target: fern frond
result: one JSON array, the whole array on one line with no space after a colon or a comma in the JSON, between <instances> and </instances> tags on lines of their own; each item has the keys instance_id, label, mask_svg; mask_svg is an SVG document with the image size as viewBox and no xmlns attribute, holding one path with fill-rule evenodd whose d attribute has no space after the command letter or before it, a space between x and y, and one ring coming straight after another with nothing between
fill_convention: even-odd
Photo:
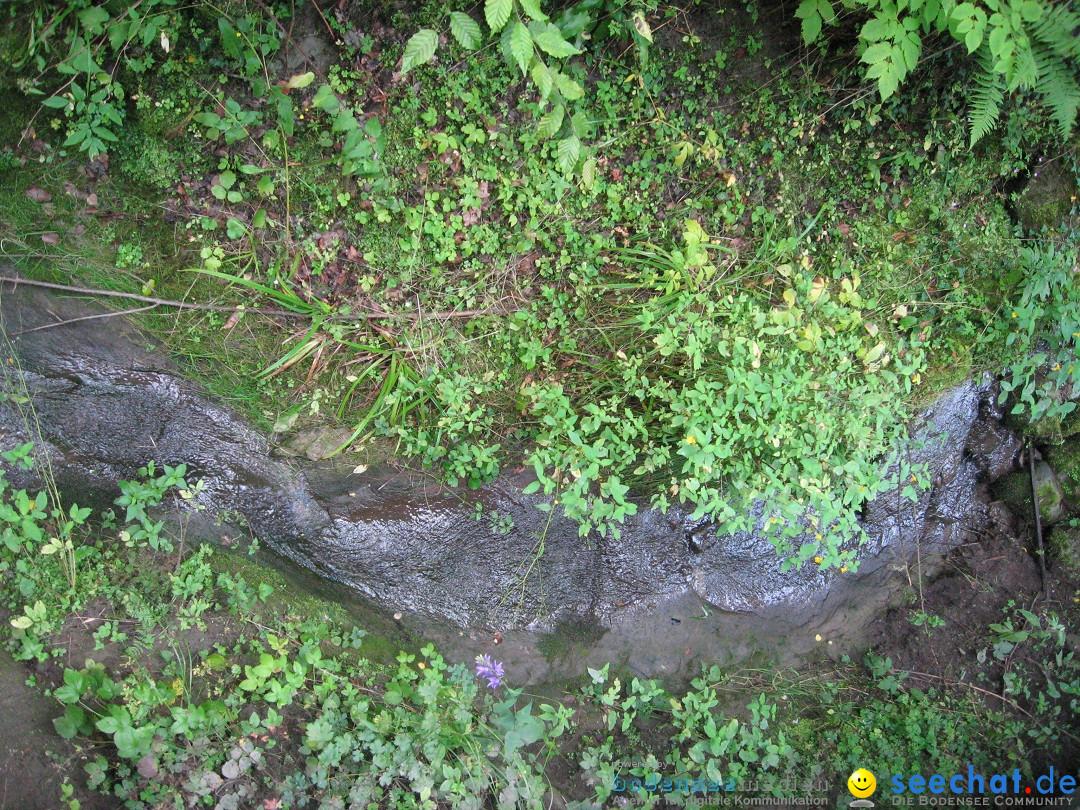
<instances>
[{"instance_id":1,"label":"fern frond","mask_svg":"<svg viewBox=\"0 0 1080 810\"><path fill-rule=\"evenodd\" d=\"M1063 3L1055 5L1047 2L1045 12L1038 22L1031 26L1031 30L1037 40L1048 48L1061 59L1080 58L1080 14L1068 8Z\"/></svg>"},{"instance_id":2,"label":"fern frond","mask_svg":"<svg viewBox=\"0 0 1080 810\"><path fill-rule=\"evenodd\" d=\"M1048 106L1061 138L1065 139L1069 137L1075 125L1080 104L1080 85L1077 81L1074 70L1070 64L1049 48L1037 47L1034 51L1036 64L1039 71L1039 80L1036 91Z\"/></svg>"},{"instance_id":3,"label":"fern frond","mask_svg":"<svg viewBox=\"0 0 1080 810\"><path fill-rule=\"evenodd\" d=\"M969 114L971 134L970 146L973 146L994 128L997 122L1004 97L1004 77L993 71L987 47L984 45L977 53L976 60L979 66L972 78L974 84L969 101Z\"/></svg>"}]
</instances>

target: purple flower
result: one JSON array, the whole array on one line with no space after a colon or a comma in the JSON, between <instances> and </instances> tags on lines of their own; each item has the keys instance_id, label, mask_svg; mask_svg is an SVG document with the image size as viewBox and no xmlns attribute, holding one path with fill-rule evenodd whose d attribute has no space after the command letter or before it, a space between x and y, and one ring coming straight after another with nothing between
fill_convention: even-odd
<instances>
[{"instance_id":1,"label":"purple flower","mask_svg":"<svg viewBox=\"0 0 1080 810\"><path fill-rule=\"evenodd\" d=\"M492 661L490 655L478 655L475 660L476 675L487 680L488 687L493 689L499 687L505 674L502 663L497 661Z\"/></svg>"}]
</instances>

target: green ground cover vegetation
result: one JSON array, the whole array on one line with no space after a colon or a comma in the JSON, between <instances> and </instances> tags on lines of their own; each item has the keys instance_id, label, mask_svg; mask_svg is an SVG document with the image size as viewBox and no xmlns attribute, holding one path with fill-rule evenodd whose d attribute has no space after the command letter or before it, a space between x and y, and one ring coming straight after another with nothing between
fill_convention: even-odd
<instances>
[{"instance_id":1,"label":"green ground cover vegetation","mask_svg":"<svg viewBox=\"0 0 1080 810\"><path fill-rule=\"evenodd\" d=\"M534 694L503 676L492 689L463 664L449 665L431 645L388 658L339 606L296 593L280 576L246 558L255 548L188 547L171 529L172 502L190 497L182 468L144 469L145 478L123 484L116 511L96 516L49 493L14 489L0 477L0 559L7 648L35 668L29 681L56 700L54 730L76 744L85 773L68 773L58 805L77 809L89 790L113 797L125 807L533 808L564 800L579 810L633 797L646 807L720 796L830 796L844 806L843 776L868 762L885 764L896 773L959 772L969 764L985 773L1020 769L1026 782L1071 748L1080 676L1061 618L1051 611L1033 612L1008 604L1001 622L987 628L979 660L989 666L957 690L909 687L891 661L869 654L864 662L821 662L809 671L708 667L688 685L669 684L602 667L551 694ZM1005 688L996 708L984 702L995 666L1006 663ZM5 460L23 469L42 462L29 444L4 453ZM665 779L691 783L665 790L656 783Z\"/></svg>"}]
</instances>

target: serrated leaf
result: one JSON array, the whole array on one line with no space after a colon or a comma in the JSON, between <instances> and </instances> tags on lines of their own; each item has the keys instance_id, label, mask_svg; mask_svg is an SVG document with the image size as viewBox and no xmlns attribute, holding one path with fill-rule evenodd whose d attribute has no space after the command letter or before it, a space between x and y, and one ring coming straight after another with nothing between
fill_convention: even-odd
<instances>
[{"instance_id":1,"label":"serrated leaf","mask_svg":"<svg viewBox=\"0 0 1080 810\"><path fill-rule=\"evenodd\" d=\"M485 18L492 32L497 32L503 29L508 21L513 10L513 4L514 0L485 0Z\"/></svg>"},{"instance_id":2,"label":"serrated leaf","mask_svg":"<svg viewBox=\"0 0 1080 810\"><path fill-rule=\"evenodd\" d=\"M581 143L577 136L572 135L559 141L557 148L557 157L559 166L562 171L567 174L572 172L577 163L580 156L581 147Z\"/></svg>"},{"instance_id":3,"label":"serrated leaf","mask_svg":"<svg viewBox=\"0 0 1080 810\"><path fill-rule=\"evenodd\" d=\"M566 100L571 101L578 100L584 96L584 92L581 86L574 80L557 70L552 70L551 72L555 85Z\"/></svg>"},{"instance_id":4,"label":"serrated leaf","mask_svg":"<svg viewBox=\"0 0 1080 810\"><path fill-rule=\"evenodd\" d=\"M883 40L887 37L887 33L885 21L880 17L875 17L865 23L860 32L860 38L868 42L878 42Z\"/></svg>"},{"instance_id":5,"label":"serrated leaf","mask_svg":"<svg viewBox=\"0 0 1080 810\"><path fill-rule=\"evenodd\" d=\"M571 124L574 135L580 139L584 139L588 137L590 130L590 123L587 114L583 111L579 111L572 116Z\"/></svg>"},{"instance_id":6,"label":"serrated leaf","mask_svg":"<svg viewBox=\"0 0 1080 810\"><path fill-rule=\"evenodd\" d=\"M870 65L874 65L883 62L891 55L893 47L890 43L884 42L879 42L867 48L861 57L861 61Z\"/></svg>"},{"instance_id":7,"label":"serrated leaf","mask_svg":"<svg viewBox=\"0 0 1080 810\"><path fill-rule=\"evenodd\" d=\"M537 134L542 138L550 138L557 134L561 128L563 123L565 112L563 105L558 104L551 110L541 118L537 128Z\"/></svg>"},{"instance_id":8,"label":"serrated leaf","mask_svg":"<svg viewBox=\"0 0 1080 810\"><path fill-rule=\"evenodd\" d=\"M463 12L455 11L450 13L450 26L452 34L461 46L469 50L476 50L482 45L482 32L479 24L469 15Z\"/></svg>"},{"instance_id":9,"label":"serrated leaf","mask_svg":"<svg viewBox=\"0 0 1080 810\"><path fill-rule=\"evenodd\" d=\"M527 28L522 22L518 21L513 24L510 35L510 50L523 75L527 74L529 64L533 55L533 42L532 37Z\"/></svg>"},{"instance_id":10,"label":"serrated leaf","mask_svg":"<svg viewBox=\"0 0 1080 810\"><path fill-rule=\"evenodd\" d=\"M540 21L546 21L550 18L544 13L540 7L539 0L519 0L522 9L530 19Z\"/></svg>"},{"instance_id":11,"label":"serrated leaf","mask_svg":"<svg viewBox=\"0 0 1080 810\"><path fill-rule=\"evenodd\" d=\"M438 34L432 29L420 29L410 38L405 47L402 59L401 73L405 74L416 66L429 62L433 59L438 43Z\"/></svg>"},{"instance_id":12,"label":"serrated leaf","mask_svg":"<svg viewBox=\"0 0 1080 810\"><path fill-rule=\"evenodd\" d=\"M593 190L595 183L596 161L595 157L590 157L584 163L582 167L581 178L581 185L586 190Z\"/></svg>"},{"instance_id":13,"label":"serrated leaf","mask_svg":"<svg viewBox=\"0 0 1080 810\"><path fill-rule=\"evenodd\" d=\"M645 18L643 12L639 11L634 13L632 20L634 30L644 39L651 43L653 42L653 37L651 28Z\"/></svg>"},{"instance_id":14,"label":"serrated leaf","mask_svg":"<svg viewBox=\"0 0 1080 810\"><path fill-rule=\"evenodd\" d=\"M553 88L553 81L550 70L547 67L539 58L534 58L531 70L531 77L540 93L542 99L546 101L549 97Z\"/></svg>"},{"instance_id":15,"label":"serrated leaf","mask_svg":"<svg viewBox=\"0 0 1080 810\"><path fill-rule=\"evenodd\" d=\"M547 54L556 58L565 58L580 53L580 50L566 40L557 26L550 23L538 23L531 26L534 42Z\"/></svg>"},{"instance_id":16,"label":"serrated leaf","mask_svg":"<svg viewBox=\"0 0 1080 810\"><path fill-rule=\"evenodd\" d=\"M801 32L804 44L809 44L816 40L820 34L822 27L822 18L815 13L803 18L801 26Z\"/></svg>"},{"instance_id":17,"label":"serrated leaf","mask_svg":"<svg viewBox=\"0 0 1080 810\"><path fill-rule=\"evenodd\" d=\"M1037 22L1042 16L1044 10L1042 4L1033 0L1024 0L1020 6L1020 12L1024 22L1031 23Z\"/></svg>"}]
</instances>

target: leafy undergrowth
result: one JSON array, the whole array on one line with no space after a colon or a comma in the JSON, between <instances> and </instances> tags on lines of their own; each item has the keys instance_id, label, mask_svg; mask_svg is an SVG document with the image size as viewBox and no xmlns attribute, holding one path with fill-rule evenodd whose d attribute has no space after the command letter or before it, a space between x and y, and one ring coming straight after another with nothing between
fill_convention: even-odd
<instances>
[{"instance_id":1,"label":"leafy undergrowth","mask_svg":"<svg viewBox=\"0 0 1080 810\"><path fill-rule=\"evenodd\" d=\"M330 30L328 65L284 61L302 16L278 27L257 7L236 3L222 9L200 4L172 21L180 32L160 54L150 45L121 59L126 121L108 150L84 166L49 132L72 127L80 98L49 104L7 159L3 251L36 275L166 298L217 302L220 311L155 316L148 322L195 362L195 373L282 437L321 420L343 427L335 446L363 453L376 443L437 471L448 484L480 486L508 465L533 467L541 490L589 534L618 533L620 521L643 505L679 504L725 530L768 529L786 560L838 569L855 563L860 507L884 489L882 458L913 409L971 371L1003 368L1044 335L1060 333L1073 308L1049 313L1020 288L1041 271L1045 247L1024 253L996 187L1025 170L1031 154L1054 148L1049 122L1036 107L1011 110L998 136L969 151L957 75L948 52L925 64L905 97L871 104L848 68L786 48L785 32L767 39L754 9L719 8L689 16L671 6L650 15L654 46L644 60L614 34L562 68L583 96L569 125L490 50L454 50L404 76L396 71L405 38L446 13L435 3L408 15L359 6L308 19L315 38ZM1036 363L1016 363L1009 385L1043 412L1080 373L1056 356L1053 391L1035 396ZM1005 345L1014 301L1023 301L1024 341ZM567 127L589 158L563 154ZM1066 265L1076 242L1067 236L1058 264ZM1076 348L1076 336L1059 341L1059 356Z\"/></svg>"},{"instance_id":2,"label":"leafy undergrowth","mask_svg":"<svg viewBox=\"0 0 1080 810\"><path fill-rule=\"evenodd\" d=\"M237 551L177 546L153 510L184 503L183 468L147 469L144 480L125 483L118 504L127 520L101 525L84 509L60 507L54 496L13 489L0 477L0 565L6 646L33 669L33 682L55 699L55 731L77 745L82 771L63 770L65 803L73 808L93 790L113 797L126 807L303 808L535 808L561 801L578 810L611 806L623 796L649 807L720 797L812 797L843 805L845 774L871 763L882 785L891 773L1020 772L1029 783L1037 761L1064 763L1061 752L1075 741L1080 670L1057 615L1018 610L984 631L984 657L1012 661L1003 691L988 702L963 682L946 692L909 687L890 661L869 655L864 665L823 661L804 672L706 669L688 685L666 686L659 681L594 668L556 699L537 697L514 685L500 663L478 655L476 667L448 663L430 646L388 662L365 657L369 639L333 605L283 592L280 580L252 564L235 565ZM7 463L27 468L36 462L31 446L3 453Z\"/></svg>"}]
</instances>

